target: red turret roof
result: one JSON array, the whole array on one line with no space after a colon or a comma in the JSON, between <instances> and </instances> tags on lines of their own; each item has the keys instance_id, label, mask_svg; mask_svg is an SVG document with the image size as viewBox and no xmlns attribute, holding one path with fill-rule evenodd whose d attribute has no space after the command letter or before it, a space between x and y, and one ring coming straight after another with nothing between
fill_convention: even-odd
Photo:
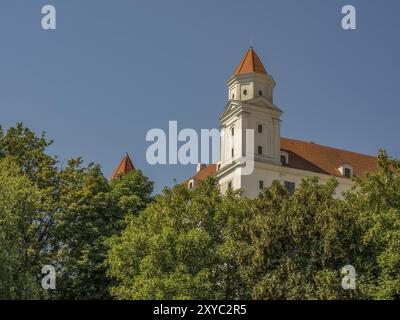
<instances>
[{"instance_id":1,"label":"red turret roof","mask_svg":"<svg viewBox=\"0 0 400 320\"><path fill-rule=\"evenodd\" d=\"M234 75L236 75L250 73L257 72L255 73L267 74L267 73L260 59L252 47L250 47L235 70Z\"/></svg>"}]
</instances>

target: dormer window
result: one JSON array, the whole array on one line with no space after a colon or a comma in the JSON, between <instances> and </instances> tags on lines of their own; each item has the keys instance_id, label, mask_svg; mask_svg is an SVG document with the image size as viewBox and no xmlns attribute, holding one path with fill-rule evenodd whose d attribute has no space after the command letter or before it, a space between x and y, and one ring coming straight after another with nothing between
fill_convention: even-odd
<instances>
[{"instance_id":1,"label":"dormer window","mask_svg":"<svg viewBox=\"0 0 400 320\"><path fill-rule=\"evenodd\" d=\"M284 165L288 165L289 159L289 154L286 152L282 151L281 154L281 163L284 167Z\"/></svg>"},{"instance_id":2,"label":"dormer window","mask_svg":"<svg viewBox=\"0 0 400 320\"><path fill-rule=\"evenodd\" d=\"M353 169L351 165L345 164L343 165L339 168L340 173L345 177L348 178L352 178L353 176Z\"/></svg>"},{"instance_id":3,"label":"dormer window","mask_svg":"<svg viewBox=\"0 0 400 320\"><path fill-rule=\"evenodd\" d=\"M189 181L188 188L191 189L193 188L194 183L193 179Z\"/></svg>"}]
</instances>

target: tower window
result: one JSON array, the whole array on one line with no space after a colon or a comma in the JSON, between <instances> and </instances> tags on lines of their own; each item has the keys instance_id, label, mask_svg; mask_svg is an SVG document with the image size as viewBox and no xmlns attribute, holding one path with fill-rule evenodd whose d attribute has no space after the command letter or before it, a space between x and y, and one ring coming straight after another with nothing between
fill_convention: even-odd
<instances>
[{"instance_id":1,"label":"tower window","mask_svg":"<svg viewBox=\"0 0 400 320\"><path fill-rule=\"evenodd\" d=\"M231 135L234 136L234 127L232 127L231 130Z\"/></svg>"},{"instance_id":2,"label":"tower window","mask_svg":"<svg viewBox=\"0 0 400 320\"><path fill-rule=\"evenodd\" d=\"M262 155L263 153L262 146L258 146L258 155Z\"/></svg>"},{"instance_id":3,"label":"tower window","mask_svg":"<svg viewBox=\"0 0 400 320\"><path fill-rule=\"evenodd\" d=\"M232 190L232 182L230 182L232 181L228 182L228 189L231 190Z\"/></svg>"},{"instance_id":4,"label":"tower window","mask_svg":"<svg viewBox=\"0 0 400 320\"><path fill-rule=\"evenodd\" d=\"M234 93L233 95L232 93L232 99L236 98L235 97Z\"/></svg>"},{"instance_id":5,"label":"tower window","mask_svg":"<svg viewBox=\"0 0 400 320\"><path fill-rule=\"evenodd\" d=\"M246 88L243 92L244 95L247 95L247 91Z\"/></svg>"},{"instance_id":6,"label":"tower window","mask_svg":"<svg viewBox=\"0 0 400 320\"><path fill-rule=\"evenodd\" d=\"M295 184L294 182L284 181L284 187L290 192L288 193L293 193L295 190Z\"/></svg>"},{"instance_id":7,"label":"tower window","mask_svg":"<svg viewBox=\"0 0 400 320\"><path fill-rule=\"evenodd\" d=\"M260 190L264 189L264 182L265 181L261 180L259 182L259 188Z\"/></svg>"},{"instance_id":8,"label":"tower window","mask_svg":"<svg viewBox=\"0 0 400 320\"><path fill-rule=\"evenodd\" d=\"M233 159L234 155L234 148L232 148L231 151L231 156Z\"/></svg>"},{"instance_id":9,"label":"tower window","mask_svg":"<svg viewBox=\"0 0 400 320\"><path fill-rule=\"evenodd\" d=\"M263 131L263 127L260 123L258 126L258 133L262 133Z\"/></svg>"},{"instance_id":10,"label":"tower window","mask_svg":"<svg viewBox=\"0 0 400 320\"><path fill-rule=\"evenodd\" d=\"M259 96L262 96L263 94L263 93L260 89L259 91Z\"/></svg>"}]
</instances>

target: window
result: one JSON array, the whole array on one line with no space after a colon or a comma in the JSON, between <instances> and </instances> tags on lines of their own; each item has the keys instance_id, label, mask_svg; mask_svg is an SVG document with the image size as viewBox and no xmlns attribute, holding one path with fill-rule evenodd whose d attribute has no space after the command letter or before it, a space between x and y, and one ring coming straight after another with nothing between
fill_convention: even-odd
<instances>
[{"instance_id":1,"label":"window","mask_svg":"<svg viewBox=\"0 0 400 320\"><path fill-rule=\"evenodd\" d=\"M231 130L231 135L234 136L234 127L232 127Z\"/></svg>"},{"instance_id":2,"label":"window","mask_svg":"<svg viewBox=\"0 0 400 320\"><path fill-rule=\"evenodd\" d=\"M262 96L263 94L263 93L260 89L259 91L259 96Z\"/></svg>"},{"instance_id":3,"label":"window","mask_svg":"<svg viewBox=\"0 0 400 320\"><path fill-rule=\"evenodd\" d=\"M228 190L232 190L232 182L230 182L232 181L228 182Z\"/></svg>"},{"instance_id":4,"label":"window","mask_svg":"<svg viewBox=\"0 0 400 320\"><path fill-rule=\"evenodd\" d=\"M246 88L243 92L244 95L247 95L247 91Z\"/></svg>"},{"instance_id":5,"label":"window","mask_svg":"<svg viewBox=\"0 0 400 320\"><path fill-rule=\"evenodd\" d=\"M281 164L284 165L288 165L289 159L289 154L286 152L282 151L281 154Z\"/></svg>"},{"instance_id":6,"label":"window","mask_svg":"<svg viewBox=\"0 0 400 320\"><path fill-rule=\"evenodd\" d=\"M235 96L236 95L232 94L232 98L234 101Z\"/></svg>"},{"instance_id":7,"label":"window","mask_svg":"<svg viewBox=\"0 0 400 320\"><path fill-rule=\"evenodd\" d=\"M346 164L342 165L339 169L340 173L345 177L348 178L352 178L353 176L353 170L352 166L348 164Z\"/></svg>"},{"instance_id":8,"label":"window","mask_svg":"<svg viewBox=\"0 0 400 320\"><path fill-rule=\"evenodd\" d=\"M295 190L295 184L294 182L284 181L284 187L291 193L293 193Z\"/></svg>"},{"instance_id":9,"label":"window","mask_svg":"<svg viewBox=\"0 0 400 320\"><path fill-rule=\"evenodd\" d=\"M262 133L263 131L263 126L260 124L258 124L258 133Z\"/></svg>"},{"instance_id":10,"label":"window","mask_svg":"<svg viewBox=\"0 0 400 320\"><path fill-rule=\"evenodd\" d=\"M261 180L259 182L259 188L260 190L264 189L264 182L265 181Z\"/></svg>"},{"instance_id":11,"label":"window","mask_svg":"<svg viewBox=\"0 0 400 320\"><path fill-rule=\"evenodd\" d=\"M231 156L233 159L234 155L234 148L232 148L231 151Z\"/></svg>"},{"instance_id":12,"label":"window","mask_svg":"<svg viewBox=\"0 0 400 320\"><path fill-rule=\"evenodd\" d=\"M218 163L217 166L217 170L218 172L221 168L221 163Z\"/></svg>"},{"instance_id":13,"label":"window","mask_svg":"<svg viewBox=\"0 0 400 320\"><path fill-rule=\"evenodd\" d=\"M348 178L351 178L352 177L352 173L350 168L344 168L344 176Z\"/></svg>"},{"instance_id":14,"label":"window","mask_svg":"<svg viewBox=\"0 0 400 320\"><path fill-rule=\"evenodd\" d=\"M188 186L190 190L191 189L193 188L193 181L190 181Z\"/></svg>"},{"instance_id":15,"label":"window","mask_svg":"<svg viewBox=\"0 0 400 320\"><path fill-rule=\"evenodd\" d=\"M262 155L263 153L262 146L258 146L258 155Z\"/></svg>"}]
</instances>

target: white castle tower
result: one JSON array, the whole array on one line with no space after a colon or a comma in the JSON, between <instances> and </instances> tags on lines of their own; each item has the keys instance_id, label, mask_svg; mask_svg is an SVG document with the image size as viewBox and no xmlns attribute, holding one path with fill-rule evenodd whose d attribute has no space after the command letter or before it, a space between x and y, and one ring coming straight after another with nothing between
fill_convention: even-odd
<instances>
[{"instance_id":1,"label":"white castle tower","mask_svg":"<svg viewBox=\"0 0 400 320\"><path fill-rule=\"evenodd\" d=\"M280 133L280 118L282 111L273 104L273 91L276 84L272 77L267 73L261 61L254 50L250 47L236 69L233 76L227 81L228 91L228 103L221 117L221 160L218 166L218 176L223 189L230 188L236 189L241 188L247 190L246 185L255 181L253 175L243 175L244 159L251 152L255 162L255 167L259 167L262 163L281 166ZM254 146L246 146L246 129L252 129L254 133ZM253 184L256 189L257 184Z\"/></svg>"}]
</instances>

